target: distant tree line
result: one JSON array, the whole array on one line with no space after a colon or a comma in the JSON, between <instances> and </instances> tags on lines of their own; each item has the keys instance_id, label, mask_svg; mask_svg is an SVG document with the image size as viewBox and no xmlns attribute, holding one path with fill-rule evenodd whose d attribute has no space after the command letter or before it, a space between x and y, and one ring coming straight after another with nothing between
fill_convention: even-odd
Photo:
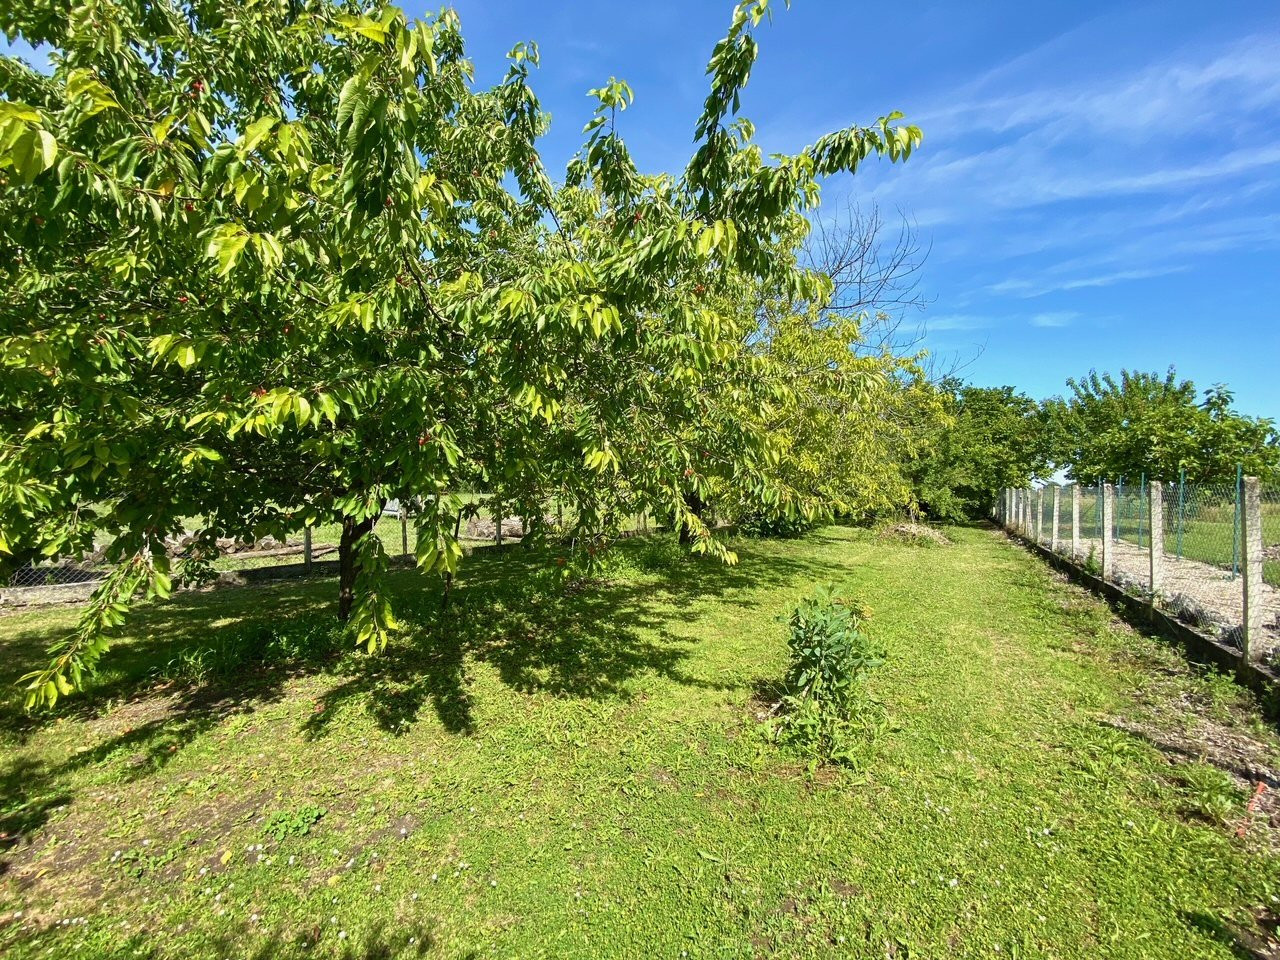
<instances>
[{"instance_id":1,"label":"distant tree line","mask_svg":"<svg viewBox=\"0 0 1280 960\"><path fill-rule=\"evenodd\" d=\"M1209 483L1234 481L1239 466L1247 474L1267 478L1280 476L1280 436L1272 419L1248 416L1233 409L1234 396L1226 386L1218 383L1200 392L1191 380L1179 378L1172 367L1164 374L1122 370L1118 376L1091 371L1086 377L1067 380L1067 394L1038 401L1012 387L979 387L951 378L938 385L948 416L914 474L914 487L922 510L941 519L982 514L996 490L1062 474L1067 480L1085 483L1147 479Z\"/></svg>"}]
</instances>

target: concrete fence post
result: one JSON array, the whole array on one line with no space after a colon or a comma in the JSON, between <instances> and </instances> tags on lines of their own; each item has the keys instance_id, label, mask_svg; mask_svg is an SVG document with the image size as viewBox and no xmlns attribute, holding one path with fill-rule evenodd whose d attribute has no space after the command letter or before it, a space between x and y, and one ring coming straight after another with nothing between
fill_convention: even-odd
<instances>
[{"instance_id":1,"label":"concrete fence post","mask_svg":"<svg viewBox=\"0 0 1280 960\"><path fill-rule=\"evenodd\" d=\"M1002 518L1002 526L1007 532L1011 526L1012 510L1012 492L1011 488L1003 488L1002 493L1002 503L1003 509Z\"/></svg>"},{"instance_id":2,"label":"concrete fence post","mask_svg":"<svg viewBox=\"0 0 1280 960\"><path fill-rule=\"evenodd\" d=\"M303 556L304 571L307 573L311 572L313 558L312 541L312 530L309 525L304 527Z\"/></svg>"},{"instance_id":3,"label":"concrete fence post","mask_svg":"<svg viewBox=\"0 0 1280 960\"><path fill-rule=\"evenodd\" d=\"M493 503L493 513L495 525L495 532L496 546L501 547L503 543L503 534L502 523L503 519L501 505L495 500Z\"/></svg>"},{"instance_id":4,"label":"concrete fence post","mask_svg":"<svg viewBox=\"0 0 1280 960\"><path fill-rule=\"evenodd\" d=\"M1102 576L1104 580L1111 580L1113 572L1113 561L1112 536L1114 525L1115 498L1113 485L1108 483L1103 485L1101 552L1101 562Z\"/></svg>"},{"instance_id":5,"label":"concrete fence post","mask_svg":"<svg viewBox=\"0 0 1280 960\"><path fill-rule=\"evenodd\" d=\"M400 520L402 539L402 555L409 555L409 541L407 516L402 503L400 510Z\"/></svg>"},{"instance_id":6,"label":"concrete fence post","mask_svg":"<svg viewBox=\"0 0 1280 960\"><path fill-rule=\"evenodd\" d=\"M1073 483L1071 489L1071 554L1073 559L1078 557L1080 552L1081 530L1081 503L1080 488L1078 483Z\"/></svg>"},{"instance_id":7,"label":"concrete fence post","mask_svg":"<svg viewBox=\"0 0 1280 960\"><path fill-rule=\"evenodd\" d=\"M1033 534L1032 515L1032 505L1033 493L1030 487L1023 490L1023 535L1029 538Z\"/></svg>"},{"instance_id":8,"label":"concrete fence post","mask_svg":"<svg viewBox=\"0 0 1280 960\"><path fill-rule=\"evenodd\" d=\"M1021 534L1024 528L1025 516L1025 491L1021 488L1015 489L1015 516L1014 525L1015 531Z\"/></svg>"},{"instance_id":9,"label":"concrete fence post","mask_svg":"<svg viewBox=\"0 0 1280 960\"><path fill-rule=\"evenodd\" d=\"M1164 517L1163 484L1157 480L1149 483L1148 501L1149 541L1149 588L1152 606L1163 588L1164 570Z\"/></svg>"},{"instance_id":10,"label":"concrete fence post","mask_svg":"<svg viewBox=\"0 0 1280 960\"><path fill-rule=\"evenodd\" d=\"M1260 646L1263 623L1263 564L1264 560L1260 480L1255 477L1245 477L1243 482L1242 525L1242 596L1243 606L1242 629L1242 657L1248 664Z\"/></svg>"},{"instance_id":11,"label":"concrete fence post","mask_svg":"<svg viewBox=\"0 0 1280 960\"><path fill-rule=\"evenodd\" d=\"M1061 487L1055 484L1052 491L1050 544L1050 549L1056 553L1059 547L1059 534L1061 499Z\"/></svg>"},{"instance_id":12,"label":"concrete fence post","mask_svg":"<svg viewBox=\"0 0 1280 960\"><path fill-rule=\"evenodd\" d=\"M1034 512L1033 523L1033 540L1037 543L1041 542L1043 538L1043 511L1044 487L1035 488L1033 499L1033 508Z\"/></svg>"}]
</instances>

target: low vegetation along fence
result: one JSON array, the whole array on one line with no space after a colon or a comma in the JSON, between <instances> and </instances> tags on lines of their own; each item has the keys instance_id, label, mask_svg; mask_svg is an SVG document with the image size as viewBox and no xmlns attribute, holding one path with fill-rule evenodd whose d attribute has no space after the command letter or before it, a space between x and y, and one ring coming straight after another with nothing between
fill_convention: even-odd
<instances>
[{"instance_id":1,"label":"low vegetation along fence","mask_svg":"<svg viewBox=\"0 0 1280 960\"><path fill-rule=\"evenodd\" d=\"M1002 491L993 513L1005 528L1074 562L1085 570L1238 651L1242 660L1275 668L1280 661L1280 487L1265 485L1255 478L1239 477L1235 484L1207 485L1145 481L1136 484L1058 485Z\"/></svg>"}]
</instances>

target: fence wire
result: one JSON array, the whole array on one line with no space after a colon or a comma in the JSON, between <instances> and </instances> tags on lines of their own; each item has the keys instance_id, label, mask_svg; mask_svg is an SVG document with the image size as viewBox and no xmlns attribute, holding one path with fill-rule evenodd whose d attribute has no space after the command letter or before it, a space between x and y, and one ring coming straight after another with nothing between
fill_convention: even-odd
<instances>
[{"instance_id":1,"label":"fence wire","mask_svg":"<svg viewBox=\"0 0 1280 960\"><path fill-rule=\"evenodd\" d=\"M268 537L247 541L222 540L214 569L223 572L333 560L338 558L342 529L341 524L331 523L292 533L283 539ZM525 535L526 518L515 516L485 493L461 494L466 510L459 528L459 538L466 547L519 540ZM44 587L93 582L104 578L110 567L103 558L108 542L103 542L89 555L79 560L28 564L14 571L4 585L11 588ZM391 500L371 531L380 541L385 552L393 558L413 554L416 548L416 535L412 519L402 515L400 504ZM551 499L542 518L527 518L530 527L538 521L553 530L575 522L573 506ZM652 520L647 516L626 518L619 526L623 532L651 529ZM180 556L198 522L185 534L174 537L170 545L171 556Z\"/></svg>"},{"instance_id":2,"label":"fence wire","mask_svg":"<svg viewBox=\"0 0 1280 960\"><path fill-rule=\"evenodd\" d=\"M1175 616L1240 648L1245 642L1245 530L1260 530L1263 549L1259 564L1264 584L1251 601L1249 653L1280 664L1280 516L1280 484L1260 484L1260 512L1246 519L1245 482L1242 476L1234 482L1199 484L1177 481L1161 483L1161 510L1153 511L1152 486L1145 478L1135 483L1119 480L1107 485L1067 485L1060 488L1057 534L1054 538L1053 485L1017 494L1027 509L1017 511L1010 525L1024 536L1071 555L1088 570L1150 600ZM1078 511L1078 526L1073 534L1073 503Z\"/></svg>"}]
</instances>

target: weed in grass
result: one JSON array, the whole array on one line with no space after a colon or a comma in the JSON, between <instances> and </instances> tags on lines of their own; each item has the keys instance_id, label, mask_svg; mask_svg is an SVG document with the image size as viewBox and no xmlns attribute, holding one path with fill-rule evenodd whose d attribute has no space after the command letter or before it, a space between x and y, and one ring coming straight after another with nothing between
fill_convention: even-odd
<instances>
[{"instance_id":1,"label":"weed in grass","mask_svg":"<svg viewBox=\"0 0 1280 960\"><path fill-rule=\"evenodd\" d=\"M1180 766L1177 771L1181 789L1180 796L1185 809L1192 814L1212 823L1223 825L1239 814L1246 796L1228 775L1216 767L1203 763L1189 763Z\"/></svg>"},{"instance_id":2,"label":"weed in grass","mask_svg":"<svg viewBox=\"0 0 1280 960\"><path fill-rule=\"evenodd\" d=\"M1083 568L1085 572L1095 577L1102 577L1102 567L1097 555L1095 547L1091 545L1083 563Z\"/></svg>"},{"instance_id":3,"label":"weed in grass","mask_svg":"<svg viewBox=\"0 0 1280 960\"><path fill-rule=\"evenodd\" d=\"M268 815L263 826L263 832L269 837L277 842L281 842L291 837L304 836L310 833L313 826L321 820L327 812L325 808L312 805L307 805L291 810L279 810Z\"/></svg>"}]
</instances>

